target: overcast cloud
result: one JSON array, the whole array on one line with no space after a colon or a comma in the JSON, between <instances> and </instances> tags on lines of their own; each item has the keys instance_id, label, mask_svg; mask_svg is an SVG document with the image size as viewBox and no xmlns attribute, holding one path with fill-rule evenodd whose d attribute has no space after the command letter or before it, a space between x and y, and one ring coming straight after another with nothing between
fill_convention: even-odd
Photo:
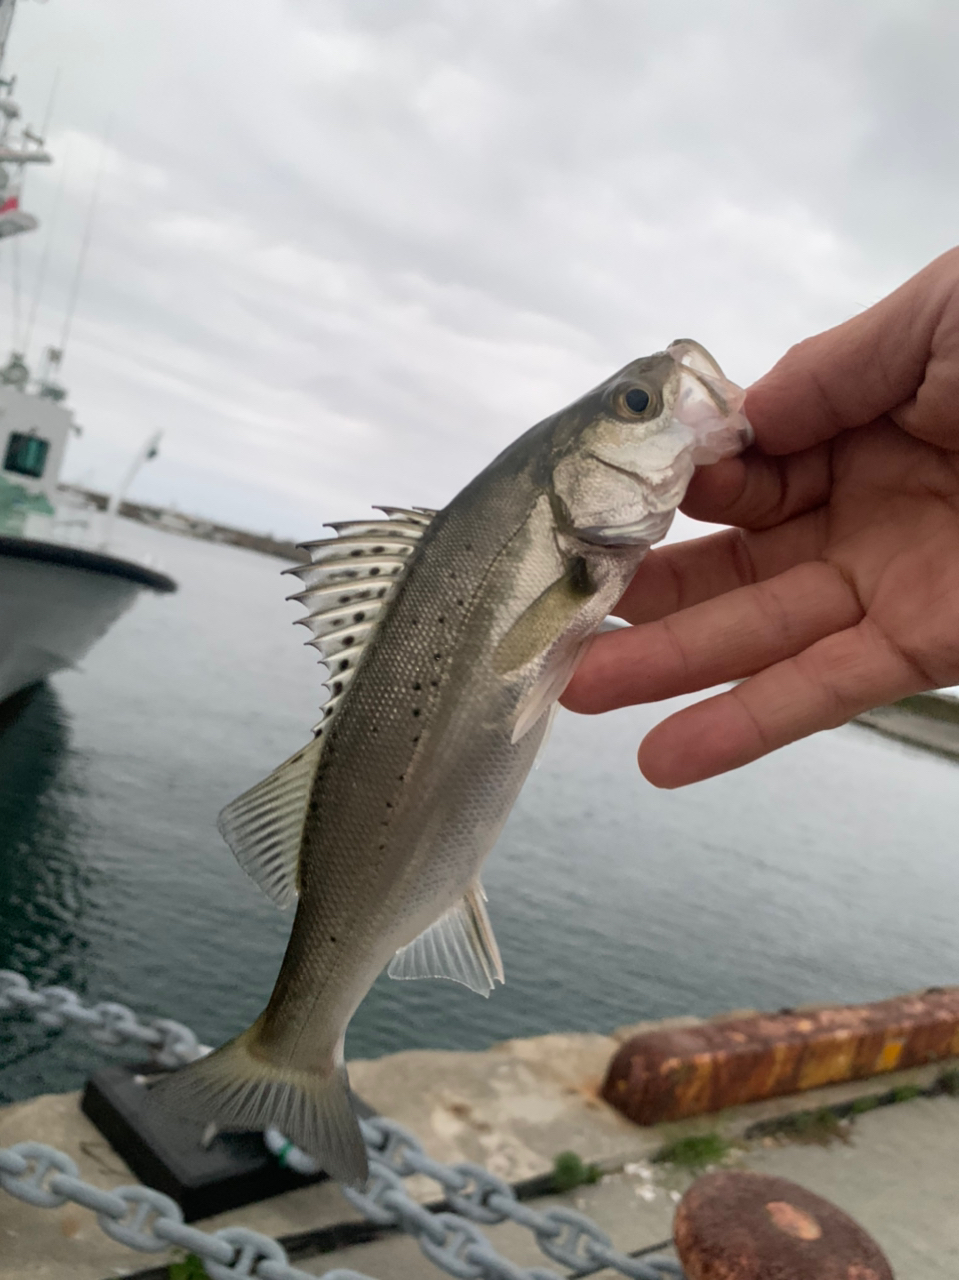
<instances>
[{"instance_id":1,"label":"overcast cloud","mask_svg":"<svg viewBox=\"0 0 959 1280\"><path fill-rule=\"evenodd\" d=\"M855 313L959 239L958 5L952 0L687 0L669 5L633 0L137 0L21 0L7 59L29 119L41 123L57 68L61 70L48 141L57 163L31 174L24 203L45 222L39 233L0 244L0 343L13 337L15 254L20 253L20 342L24 341L44 246L51 255L31 351L57 339L95 173L106 153L99 212L63 375L85 435L71 447L68 476L110 488L148 432L163 427L162 455L139 476L135 495L280 535L315 536L323 521L363 513L375 502L440 506L508 440L627 361L683 335L702 340L741 383L760 375L792 341Z\"/></svg>"}]
</instances>

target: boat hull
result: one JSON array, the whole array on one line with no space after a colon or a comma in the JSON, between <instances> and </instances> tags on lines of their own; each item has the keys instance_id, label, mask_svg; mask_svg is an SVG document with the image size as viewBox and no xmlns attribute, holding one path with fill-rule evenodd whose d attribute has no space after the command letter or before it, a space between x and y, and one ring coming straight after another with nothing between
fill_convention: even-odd
<instances>
[{"instance_id":1,"label":"boat hull","mask_svg":"<svg viewBox=\"0 0 959 1280\"><path fill-rule=\"evenodd\" d=\"M0 537L0 702L57 671L75 666L145 589L163 592L175 591L175 583L165 575L133 562L96 551L13 537Z\"/></svg>"}]
</instances>

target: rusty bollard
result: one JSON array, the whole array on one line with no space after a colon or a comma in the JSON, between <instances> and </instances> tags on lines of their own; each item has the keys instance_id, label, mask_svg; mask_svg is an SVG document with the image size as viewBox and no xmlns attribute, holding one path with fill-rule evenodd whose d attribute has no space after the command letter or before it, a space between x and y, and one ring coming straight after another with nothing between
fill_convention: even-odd
<instances>
[{"instance_id":1,"label":"rusty bollard","mask_svg":"<svg viewBox=\"0 0 959 1280\"><path fill-rule=\"evenodd\" d=\"M622 1045L611 1062L602 1089L603 1098L637 1124L651 1125L841 1082L864 1079L893 1070L933 1063L959 1055L959 986L858 1006L824 1007L814 1011L790 1011L733 1018L690 1027L655 1030L638 1035Z\"/></svg>"},{"instance_id":2,"label":"rusty bollard","mask_svg":"<svg viewBox=\"0 0 959 1280\"><path fill-rule=\"evenodd\" d=\"M674 1224L674 1240L688 1280L894 1280L893 1273L877 1243L851 1218L827 1200L786 1179L743 1171L725 1171L701 1176L686 1193L678 1207Z\"/></svg>"}]
</instances>

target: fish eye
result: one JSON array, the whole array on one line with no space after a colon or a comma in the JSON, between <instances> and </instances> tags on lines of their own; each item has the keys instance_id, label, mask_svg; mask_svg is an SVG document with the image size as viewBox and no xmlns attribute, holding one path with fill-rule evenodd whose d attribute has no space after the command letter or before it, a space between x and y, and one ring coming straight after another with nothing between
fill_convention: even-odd
<instances>
[{"instance_id":1,"label":"fish eye","mask_svg":"<svg viewBox=\"0 0 959 1280\"><path fill-rule=\"evenodd\" d=\"M648 408L650 404L650 395L646 390L640 387L633 387L626 392L623 398L625 406L633 413L637 415L643 414Z\"/></svg>"}]
</instances>

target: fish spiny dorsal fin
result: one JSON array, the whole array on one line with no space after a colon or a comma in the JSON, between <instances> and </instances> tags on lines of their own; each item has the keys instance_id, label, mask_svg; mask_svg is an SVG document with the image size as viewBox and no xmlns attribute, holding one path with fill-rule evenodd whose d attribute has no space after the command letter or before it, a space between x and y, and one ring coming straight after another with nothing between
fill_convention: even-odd
<instances>
[{"instance_id":1,"label":"fish spiny dorsal fin","mask_svg":"<svg viewBox=\"0 0 959 1280\"><path fill-rule=\"evenodd\" d=\"M379 507L387 518L337 522L326 526L334 530L334 536L299 545L310 554L310 562L283 571L300 577L305 589L288 598L302 603L309 612L295 622L310 629L314 637L306 643L317 649L331 676L326 683L331 695L322 708L323 716L313 733L319 735L336 712L354 676L364 649L384 614L408 560L436 512L417 508Z\"/></svg>"},{"instance_id":2,"label":"fish spiny dorsal fin","mask_svg":"<svg viewBox=\"0 0 959 1280\"><path fill-rule=\"evenodd\" d=\"M425 528L438 513L433 509L421 507L415 507L410 509L382 506L374 508L381 511L391 519L404 520L421 526Z\"/></svg>"},{"instance_id":3,"label":"fish spiny dorsal fin","mask_svg":"<svg viewBox=\"0 0 959 1280\"><path fill-rule=\"evenodd\" d=\"M301 577L306 589L290 597L305 604L309 613L296 621L312 630L310 644L317 648L331 675L325 686L331 691L310 744L221 811L217 826L243 868L267 895L284 908L297 897L298 861L312 784L323 749L325 730L351 684L365 646L386 609L407 561L435 513L415 509L381 508L387 518L331 524L335 536L301 545L310 555L310 563L283 571Z\"/></svg>"}]
</instances>

